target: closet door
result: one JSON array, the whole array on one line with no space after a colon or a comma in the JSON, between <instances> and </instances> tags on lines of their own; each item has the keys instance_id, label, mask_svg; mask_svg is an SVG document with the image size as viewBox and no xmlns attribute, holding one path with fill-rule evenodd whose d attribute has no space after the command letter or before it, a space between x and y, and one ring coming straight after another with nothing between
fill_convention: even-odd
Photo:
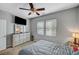
<instances>
[{"instance_id":1,"label":"closet door","mask_svg":"<svg viewBox=\"0 0 79 59\"><path fill-rule=\"evenodd\" d=\"M6 49L6 37L2 37L1 39L0 37L0 51Z\"/></svg>"},{"instance_id":2,"label":"closet door","mask_svg":"<svg viewBox=\"0 0 79 59\"><path fill-rule=\"evenodd\" d=\"M0 38L6 35L6 20L0 20Z\"/></svg>"},{"instance_id":3,"label":"closet door","mask_svg":"<svg viewBox=\"0 0 79 59\"><path fill-rule=\"evenodd\" d=\"M6 49L6 20L0 20L0 50Z\"/></svg>"}]
</instances>

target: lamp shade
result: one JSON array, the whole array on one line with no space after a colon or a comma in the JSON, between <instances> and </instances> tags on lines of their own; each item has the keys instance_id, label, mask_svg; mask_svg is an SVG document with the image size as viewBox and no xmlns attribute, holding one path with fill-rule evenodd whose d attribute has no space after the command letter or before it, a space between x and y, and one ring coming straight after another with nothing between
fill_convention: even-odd
<instances>
[{"instance_id":1,"label":"lamp shade","mask_svg":"<svg viewBox=\"0 0 79 59\"><path fill-rule=\"evenodd\" d=\"M72 33L72 37L77 38L79 38L79 33L77 31L76 33Z\"/></svg>"}]
</instances>

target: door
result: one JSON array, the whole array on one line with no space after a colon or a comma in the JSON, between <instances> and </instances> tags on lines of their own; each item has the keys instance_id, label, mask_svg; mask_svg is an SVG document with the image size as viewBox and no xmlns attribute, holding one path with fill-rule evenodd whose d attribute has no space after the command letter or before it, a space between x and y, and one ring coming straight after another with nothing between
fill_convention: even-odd
<instances>
[{"instance_id":1,"label":"door","mask_svg":"<svg viewBox=\"0 0 79 59\"><path fill-rule=\"evenodd\" d=\"M0 20L0 38L6 35L6 20Z\"/></svg>"},{"instance_id":2,"label":"door","mask_svg":"<svg viewBox=\"0 0 79 59\"><path fill-rule=\"evenodd\" d=\"M0 51L6 49L6 37L2 37L1 39L0 37Z\"/></svg>"},{"instance_id":3,"label":"door","mask_svg":"<svg viewBox=\"0 0 79 59\"><path fill-rule=\"evenodd\" d=\"M0 50L6 49L6 20L0 20Z\"/></svg>"}]
</instances>

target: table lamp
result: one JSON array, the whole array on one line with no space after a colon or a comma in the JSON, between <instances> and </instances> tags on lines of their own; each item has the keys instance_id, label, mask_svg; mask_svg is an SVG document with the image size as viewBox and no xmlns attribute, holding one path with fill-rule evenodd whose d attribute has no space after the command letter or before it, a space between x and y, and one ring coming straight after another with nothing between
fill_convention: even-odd
<instances>
[{"instance_id":1,"label":"table lamp","mask_svg":"<svg viewBox=\"0 0 79 59\"><path fill-rule=\"evenodd\" d=\"M79 34L78 32L74 32L73 34L72 32L72 36L74 39L74 44L78 44L79 44ZM78 43L77 43L77 42L78 42Z\"/></svg>"}]
</instances>

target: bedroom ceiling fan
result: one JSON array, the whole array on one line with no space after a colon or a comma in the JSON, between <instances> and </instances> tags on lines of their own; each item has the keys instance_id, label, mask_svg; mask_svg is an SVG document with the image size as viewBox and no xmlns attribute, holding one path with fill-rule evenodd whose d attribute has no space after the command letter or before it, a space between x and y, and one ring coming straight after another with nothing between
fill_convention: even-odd
<instances>
[{"instance_id":1,"label":"bedroom ceiling fan","mask_svg":"<svg viewBox=\"0 0 79 59\"><path fill-rule=\"evenodd\" d=\"M33 11L31 12L38 14L36 15L41 15L37 12L40 11L44 11L46 9L44 8L35 8L33 4L34 3L29 3L30 9L23 8L19 8L19 9L24 10ZM28 15L31 15L33 13L29 12Z\"/></svg>"}]
</instances>

